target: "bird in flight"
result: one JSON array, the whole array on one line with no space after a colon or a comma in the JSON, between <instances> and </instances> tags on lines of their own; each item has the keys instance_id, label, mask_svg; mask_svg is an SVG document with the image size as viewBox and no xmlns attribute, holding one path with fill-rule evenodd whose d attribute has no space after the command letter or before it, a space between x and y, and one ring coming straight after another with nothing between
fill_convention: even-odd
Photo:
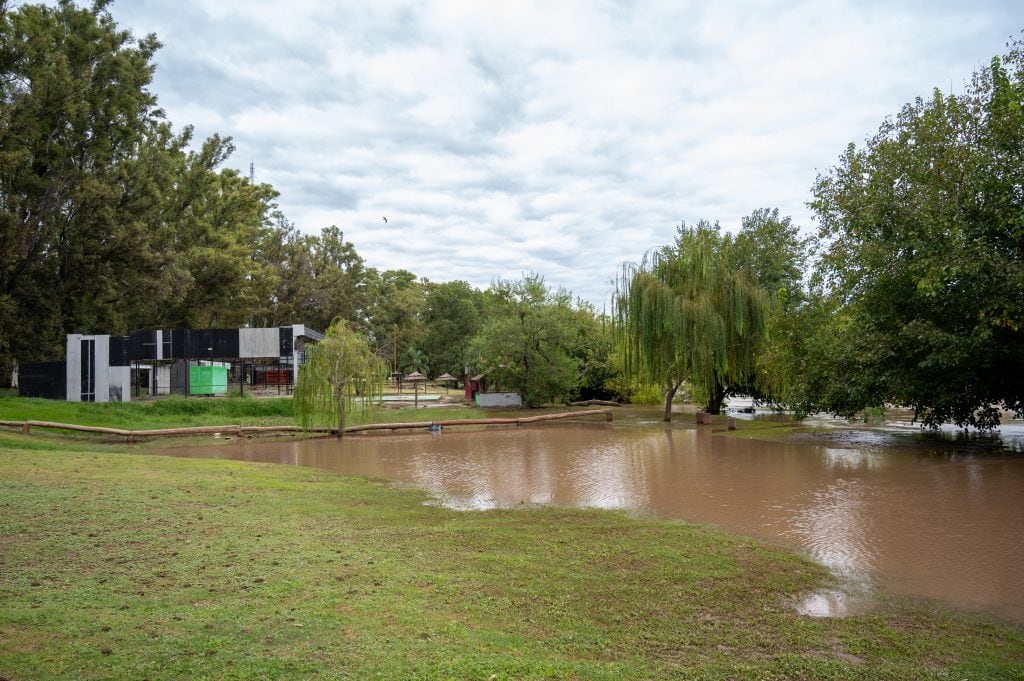
<instances>
[{"instance_id":1,"label":"bird in flight","mask_svg":"<svg viewBox=\"0 0 1024 681\"><path fill-rule=\"evenodd\" d=\"M385 217L387 216L383 217L382 218L384 222L384 223L388 223L388 219Z\"/></svg>"}]
</instances>

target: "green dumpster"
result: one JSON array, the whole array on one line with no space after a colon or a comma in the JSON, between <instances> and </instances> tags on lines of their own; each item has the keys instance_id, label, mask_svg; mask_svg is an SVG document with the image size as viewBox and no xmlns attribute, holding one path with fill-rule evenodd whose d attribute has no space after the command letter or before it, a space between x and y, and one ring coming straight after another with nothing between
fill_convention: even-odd
<instances>
[{"instance_id":1,"label":"green dumpster","mask_svg":"<svg viewBox=\"0 0 1024 681\"><path fill-rule=\"evenodd\" d=\"M227 378L228 366L191 366L190 370L189 379L190 395L211 395L227 393Z\"/></svg>"}]
</instances>

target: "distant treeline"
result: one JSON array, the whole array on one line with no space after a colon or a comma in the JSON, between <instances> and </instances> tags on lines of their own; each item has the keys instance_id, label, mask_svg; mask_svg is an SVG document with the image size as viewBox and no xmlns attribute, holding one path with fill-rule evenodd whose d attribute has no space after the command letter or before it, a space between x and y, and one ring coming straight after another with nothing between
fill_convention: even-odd
<instances>
[{"instance_id":1,"label":"distant treeline","mask_svg":"<svg viewBox=\"0 0 1024 681\"><path fill-rule=\"evenodd\" d=\"M312 235L290 223L276 206L277 191L223 166L233 150L230 137L194 140L190 126L175 132L149 89L159 42L152 35L137 39L116 24L104 1L82 9L69 0L52 5L20 5L12 10L0 0L0 382L16 363L61 357L67 332L123 333L136 328L269 326L298 321L322 330L339 317L363 334L392 367L437 375L489 370L489 380L522 393L528 405L575 398L670 399L682 389L714 411L738 391L805 412L822 410L845 415L888 404L911 405L928 424L994 425L1000 406L1024 414L1024 66L1020 40L976 74L964 94L916 99L891 118L861 147L851 146L815 182L810 203L821 227L810 239L775 210L757 209L732 233L709 221L681 227L677 240L621 273L615 311L606 318L565 291L552 291L538 274L479 290L464 282L431 283L408 271L369 268L336 225Z\"/></svg>"}]
</instances>

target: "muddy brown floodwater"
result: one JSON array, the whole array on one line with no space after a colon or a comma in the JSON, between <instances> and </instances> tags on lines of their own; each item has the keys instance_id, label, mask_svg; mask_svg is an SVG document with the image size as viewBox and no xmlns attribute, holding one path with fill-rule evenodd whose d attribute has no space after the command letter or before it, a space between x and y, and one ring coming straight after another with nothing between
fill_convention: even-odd
<instances>
[{"instance_id":1,"label":"muddy brown floodwater","mask_svg":"<svg viewBox=\"0 0 1024 681\"><path fill-rule=\"evenodd\" d=\"M842 576L841 589L812 595L798 608L810 615L839 615L862 608L875 590L938 599L958 607L985 611L1024 624L1024 456L997 446L945 440L922 440L913 434L868 432L831 441L765 442L713 435L709 430L634 420L612 424L570 423L513 429L351 436L340 442L332 439L285 442L238 441L224 446L163 450L160 454L293 464L398 481L424 488L455 509L477 509L542 504L636 510L640 513L712 524L723 530L756 536L802 551Z\"/></svg>"}]
</instances>

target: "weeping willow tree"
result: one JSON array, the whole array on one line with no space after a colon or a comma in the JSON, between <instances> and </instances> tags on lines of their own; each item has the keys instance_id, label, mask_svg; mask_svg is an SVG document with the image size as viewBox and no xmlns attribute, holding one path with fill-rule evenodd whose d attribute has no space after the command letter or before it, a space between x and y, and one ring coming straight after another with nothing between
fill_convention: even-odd
<instances>
[{"instance_id":1,"label":"weeping willow tree","mask_svg":"<svg viewBox=\"0 0 1024 681\"><path fill-rule=\"evenodd\" d=\"M301 367L294 395L296 415L303 428L337 426L338 438L343 434L346 418L353 416L361 421L369 420L380 401L387 372L386 362L372 351L366 339L350 327L347 322L339 319L333 322L322 341L315 346L309 354L307 363Z\"/></svg>"},{"instance_id":2,"label":"weeping willow tree","mask_svg":"<svg viewBox=\"0 0 1024 681\"><path fill-rule=\"evenodd\" d=\"M663 386L665 396L664 421L670 421L672 400L683 382L688 382L694 400L705 405L708 412L717 414L730 390L753 383L756 353L764 331L768 299L749 272L737 265L732 237L721 235L717 226L702 221L693 228L682 225L675 243L646 256L641 264L625 266L616 288L616 326L623 353L625 374L629 379Z\"/></svg>"}]
</instances>

